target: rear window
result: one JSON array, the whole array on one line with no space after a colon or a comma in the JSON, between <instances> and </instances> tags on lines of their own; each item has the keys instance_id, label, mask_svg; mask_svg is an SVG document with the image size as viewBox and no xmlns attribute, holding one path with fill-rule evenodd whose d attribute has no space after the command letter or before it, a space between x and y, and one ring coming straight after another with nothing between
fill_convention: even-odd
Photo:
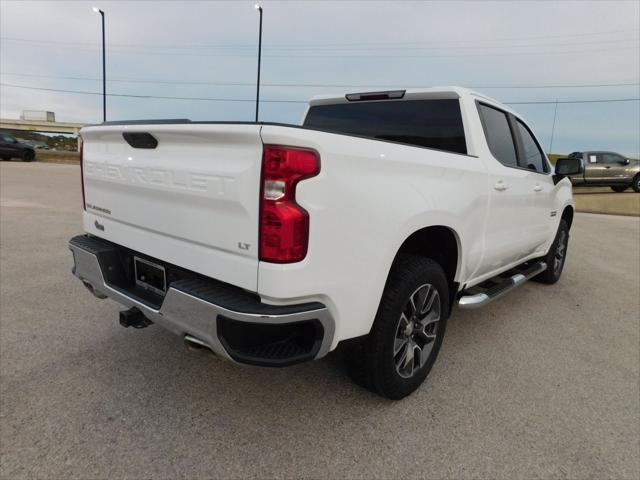
<instances>
[{"instance_id":1,"label":"rear window","mask_svg":"<svg viewBox=\"0 0 640 480\"><path fill-rule=\"evenodd\" d=\"M391 101L352 103L332 105L311 106L303 126L334 132L396 142L416 146L443 150L463 154L467 152L459 101L455 99L440 99L434 100Z\"/></svg>"}]
</instances>

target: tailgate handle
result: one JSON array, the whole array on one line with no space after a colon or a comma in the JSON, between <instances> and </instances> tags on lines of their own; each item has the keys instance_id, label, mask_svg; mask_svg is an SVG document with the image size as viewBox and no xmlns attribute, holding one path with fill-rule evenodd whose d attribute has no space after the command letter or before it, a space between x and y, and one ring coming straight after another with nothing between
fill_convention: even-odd
<instances>
[{"instance_id":1,"label":"tailgate handle","mask_svg":"<svg viewBox=\"0 0 640 480\"><path fill-rule=\"evenodd\" d=\"M134 148L153 149L157 148L158 142L154 136L147 132L123 132L122 135L125 140L128 144Z\"/></svg>"}]
</instances>

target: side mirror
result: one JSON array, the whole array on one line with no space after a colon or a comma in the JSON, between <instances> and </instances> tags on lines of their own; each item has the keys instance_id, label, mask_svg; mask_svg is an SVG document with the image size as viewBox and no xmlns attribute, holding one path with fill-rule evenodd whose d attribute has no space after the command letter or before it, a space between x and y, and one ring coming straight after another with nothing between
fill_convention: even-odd
<instances>
[{"instance_id":1,"label":"side mirror","mask_svg":"<svg viewBox=\"0 0 640 480\"><path fill-rule=\"evenodd\" d=\"M621 161L622 166L623 165L628 165L630 162L631 161L627 158L626 158Z\"/></svg>"},{"instance_id":2,"label":"side mirror","mask_svg":"<svg viewBox=\"0 0 640 480\"><path fill-rule=\"evenodd\" d=\"M556 184L563 178L567 176L572 175L581 174L583 170L582 160L577 158L561 158L556 161L555 168L554 183Z\"/></svg>"}]
</instances>

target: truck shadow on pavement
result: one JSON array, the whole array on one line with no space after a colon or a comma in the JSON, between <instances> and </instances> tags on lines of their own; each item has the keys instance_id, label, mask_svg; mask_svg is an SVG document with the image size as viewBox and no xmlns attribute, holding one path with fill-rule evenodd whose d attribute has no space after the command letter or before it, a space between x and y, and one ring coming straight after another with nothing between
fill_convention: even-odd
<instances>
[{"instance_id":1,"label":"truck shadow on pavement","mask_svg":"<svg viewBox=\"0 0 640 480\"><path fill-rule=\"evenodd\" d=\"M93 361L92 375L102 398L112 397L112 405L120 404L123 411L131 408L131 401L135 398L134 404L145 405L159 403L165 406L147 413L155 414L160 421L179 404L179 409L199 416L203 420L208 414L217 415L222 409L228 418L234 418L237 413L245 423L253 416L258 423L276 421L284 413L289 419L297 414L308 416L311 410L322 415L332 412L349 411L349 416L366 417L372 410L391 408L395 405L420 403L429 397L432 387L457 380L448 377L459 360L470 357L465 350L478 348L483 339L491 338L492 325L498 328L509 319L502 320L487 309L481 312L462 312L456 309L449 323L443 349L425 385L402 402L391 402L355 384L349 376L342 352L333 352L323 359L283 368L268 368L237 365L208 353L187 351L180 338L156 326L141 330L113 328L102 342L91 346ZM305 406L304 410L290 410L291 403Z\"/></svg>"}]
</instances>

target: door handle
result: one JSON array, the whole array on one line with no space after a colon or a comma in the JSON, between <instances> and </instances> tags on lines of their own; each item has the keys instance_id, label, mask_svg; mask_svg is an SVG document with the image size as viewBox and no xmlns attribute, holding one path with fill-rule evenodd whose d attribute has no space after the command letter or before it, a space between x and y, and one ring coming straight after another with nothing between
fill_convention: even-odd
<instances>
[{"instance_id":1,"label":"door handle","mask_svg":"<svg viewBox=\"0 0 640 480\"><path fill-rule=\"evenodd\" d=\"M607 166L609 165L605 166L605 169L610 169L611 167L612 166Z\"/></svg>"},{"instance_id":2,"label":"door handle","mask_svg":"<svg viewBox=\"0 0 640 480\"><path fill-rule=\"evenodd\" d=\"M536 192L541 192L543 189L544 188L540 185L536 185L533 190Z\"/></svg>"},{"instance_id":3,"label":"door handle","mask_svg":"<svg viewBox=\"0 0 640 480\"><path fill-rule=\"evenodd\" d=\"M494 189L498 191L503 191L508 189L508 185L503 181L502 180L498 180L494 185Z\"/></svg>"}]
</instances>

